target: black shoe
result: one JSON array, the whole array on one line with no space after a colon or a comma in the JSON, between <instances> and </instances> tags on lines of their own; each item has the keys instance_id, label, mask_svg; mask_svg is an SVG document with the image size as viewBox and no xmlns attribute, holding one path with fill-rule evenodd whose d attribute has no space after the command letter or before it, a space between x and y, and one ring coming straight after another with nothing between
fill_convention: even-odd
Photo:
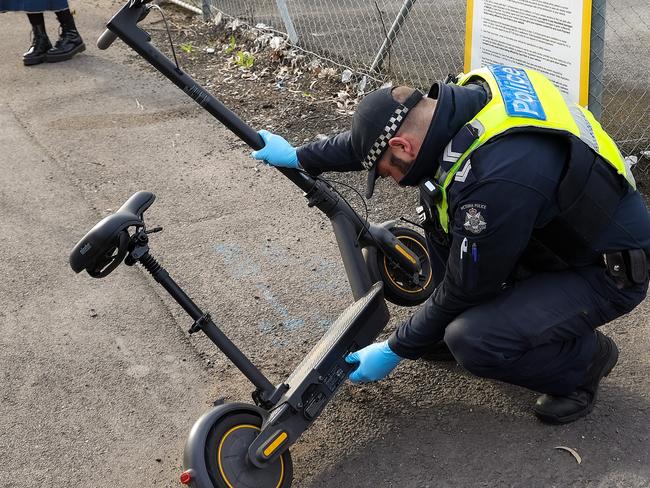
<instances>
[{"instance_id":1,"label":"black shoe","mask_svg":"<svg viewBox=\"0 0 650 488\"><path fill-rule=\"evenodd\" d=\"M32 43L28 51L23 54L23 61L25 66L29 66L39 64L46 61L46 54L52 47L51 43L46 33L44 25L35 25L33 28L33 38Z\"/></svg>"},{"instance_id":2,"label":"black shoe","mask_svg":"<svg viewBox=\"0 0 650 488\"><path fill-rule=\"evenodd\" d=\"M572 422L589 414L593 409L597 397L598 387L601 379L609 374L616 364L619 356L618 348L612 339L597 331L598 349L587 372L585 382L572 393L566 396L555 396L544 394L538 398L533 409L538 418L544 422L554 424L563 424Z\"/></svg>"},{"instance_id":3,"label":"black shoe","mask_svg":"<svg viewBox=\"0 0 650 488\"><path fill-rule=\"evenodd\" d=\"M420 358L426 361L437 362L455 361L455 359L446 343L441 340L433 346L424 354Z\"/></svg>"},{"instance_id":4,"label":"black shoe","mask_svg":"<svg viewBox=\"0 0 650 488\"><path fill-rule=\"evenodd\" d=\"M47 62L58 62L68 60L78 53L85 51L85 45L77 30L68 29L64 29L54 47L47 52Z\"/></svg>"}]
</instances>

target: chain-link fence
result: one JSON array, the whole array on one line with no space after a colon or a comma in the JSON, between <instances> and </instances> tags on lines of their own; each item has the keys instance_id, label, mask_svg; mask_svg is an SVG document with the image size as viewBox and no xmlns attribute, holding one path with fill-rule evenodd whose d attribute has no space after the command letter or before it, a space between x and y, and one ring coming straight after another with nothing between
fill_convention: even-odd
<instances>
[{"instance_id":1,"label":"chain-link fence","mask_svg":"<svg viewBox=\"0 0 650 488\"><path fill-rule=\"evenodd\" d=\"M253 26L261 23L273 29L285 32L295 45L355 70L378 78L425 88L433 81L463 70L466 12L466 0L325 0L321 2L310 0L186 0L199 9L238 18ZM615 139L626 155L649 155L650 145L650 3L633 0L593 0L590 103L606 129Z\"/></svg>"},{"instance_id":2,"label":"chain-link fence","mask_svg":"<svg viewBox=\"0 0 650 488\"><path fill-rule=\"evenodd\" d=\"M604 17L604 53L601 59L595 59L592 54L592 69L602 62L604 69L604 82L602 98L603 111L601 120L604 126L616 140L625 154L647 153L650 147L650 1L639 2L635 0L607 0L595 14Z\"/></svg>"}]
</instances>

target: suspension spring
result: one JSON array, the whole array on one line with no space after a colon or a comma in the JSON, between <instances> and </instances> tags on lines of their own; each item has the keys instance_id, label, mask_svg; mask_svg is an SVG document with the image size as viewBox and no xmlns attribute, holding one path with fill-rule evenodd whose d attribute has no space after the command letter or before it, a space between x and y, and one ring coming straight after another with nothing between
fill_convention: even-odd
<instances>
[{"instance_id":1,"label":"suspension spring","mask_svg":"<svg viewBox=\"0 0 650 488\"><path fill-rule=\"evenodd\" d=\"M147 253L141 257L139 261L142 265L152 276L156 277L156 275L162 268L162 267L151 254Z\"/></svg>"}]
</instances>

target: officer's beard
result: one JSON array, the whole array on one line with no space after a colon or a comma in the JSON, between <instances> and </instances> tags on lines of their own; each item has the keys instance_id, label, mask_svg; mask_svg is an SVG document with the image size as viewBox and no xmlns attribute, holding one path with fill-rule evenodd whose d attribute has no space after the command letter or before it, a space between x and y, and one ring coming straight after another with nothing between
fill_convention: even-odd
<instances>
[{"instance_id":1,"label":"officer's beard","mask_svg":"<svg viewBox=\"0 0 650 488\"><path fill-rule=\"evenodd\" d=\"M392 166L397 167L402 175L402 179L408 172L413 164L414 160L408 161L397 157L391 154L390 157L390 162Z\"/></svg>"}]
</instances>

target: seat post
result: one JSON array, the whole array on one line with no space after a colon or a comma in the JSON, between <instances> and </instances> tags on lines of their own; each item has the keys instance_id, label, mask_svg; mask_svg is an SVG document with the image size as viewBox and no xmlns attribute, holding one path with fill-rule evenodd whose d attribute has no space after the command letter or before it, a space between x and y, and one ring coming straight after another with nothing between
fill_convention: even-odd
<instances>
[{"instance_id":1,"label":"seat post","mask_svg":"<svg viewBox=\"0 0 650 488\"><path fill-rule=\"evenodd\" d=\"M273 385L230 339L218 328L208 313L203 312L180 287L150 253L147 242L148 238L143 230L140 235L135 237L136 241L140 243L129 255L131 263L139 262L153 277L195 321L189 332L193 333L202 330L208 337L233 363L251 382L258 390L258 394L263 402L272 398L276 389Z\"/></svg>"}]
</instances>

